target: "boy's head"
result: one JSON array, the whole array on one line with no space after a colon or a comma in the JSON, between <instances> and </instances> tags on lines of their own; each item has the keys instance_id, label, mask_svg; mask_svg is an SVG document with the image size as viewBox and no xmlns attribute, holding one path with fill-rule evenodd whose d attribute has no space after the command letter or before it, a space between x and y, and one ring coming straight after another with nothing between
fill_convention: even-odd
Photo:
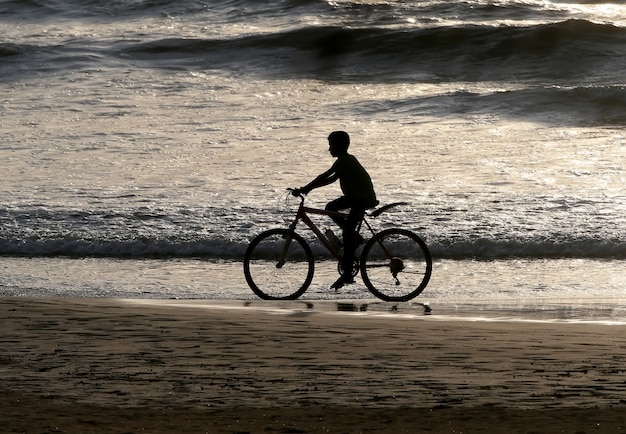
<instances>
[{"instance_id":1,"label":"boy's head","mask_svg":"<svg viewBox=\"0 0 626 434\"><path fill-rule=\"evenodd\" d=\"M350 143L350 139L348 133L344 131L333 131L328 137L329 144L332 151L338 155L340 155L347 152Z\"/></svg>"}]
</instances>

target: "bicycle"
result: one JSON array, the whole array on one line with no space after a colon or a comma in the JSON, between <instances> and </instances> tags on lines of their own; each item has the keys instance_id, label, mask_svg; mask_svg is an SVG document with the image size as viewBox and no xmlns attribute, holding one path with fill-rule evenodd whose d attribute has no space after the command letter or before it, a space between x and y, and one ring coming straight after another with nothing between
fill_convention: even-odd
<instances>
[{"instance_id":1,"label":"bicycle","mask_svg":"<svg viewBox=\"0 0 626 434\"><path fill-rule=\"evenodd\" d=\"M313 215L346 218L347 214L304 206L305 198L303 194L293 194L301 200L295 216L288 228L271 229L257 235L250 243L244 255L244 273L247 283L255 294L264 300L293 300L303 295L312 282L315 262L311 248L305 239L295 231L300 220L309 228L333 257L339 261L338 270L342 274L341 261L343 250L337 243L338 239L334 239L322 232L308 215ZM408 230L400 228L391 228L376 232L367 219L375 218L387 211L407 202L396 202L382 206L367 213L357 226L357 235L364 226L371 235L368 240L362 239L364 243L360 256L355 253L355 261L352 275L356 276L360 271L362 280L373 295L385 301L400 302L411 300L420 294L428 284L432 271L432 259L426 243L416 234ZM289 196L295 191L288 188Z\"/></svg>"}]
</instances>

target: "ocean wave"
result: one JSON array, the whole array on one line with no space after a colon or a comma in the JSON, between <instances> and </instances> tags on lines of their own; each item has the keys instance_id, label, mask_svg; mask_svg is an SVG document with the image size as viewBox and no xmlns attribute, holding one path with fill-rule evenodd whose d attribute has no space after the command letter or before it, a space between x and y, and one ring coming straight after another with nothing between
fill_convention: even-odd
<instances>
[{"instance_id":1,"label":"ocean wave","mask_svg":"<svg viewBox=\"0 0 626 434\"><path fill-rule=\"evenodd\" d=\"M286 15L289 21L295 22L303 15L309 14L317 17L322 21L333 21L337 19L345 23L394 24L411 21L427 24L456 21L461 17L468 22L553 21L557 19L565 19L572 14L572 8L557 2L500 1L478 0L462 2L454 1L407 2L380 2L348 1L334 2L323 0L279 0L272 2L260 2L256 0L226 0L210 3L191 0L60 0L53 1L32 0L6 0L0 3L0 16L22 20L71 19L121 19L154 16L175 17L202 14L206 16L205 21L218 17L233 21L250 22L260 17L273 18ZM595 4L605 3L598 1L582 1L570 3Z\"/></svg>"},{"instance_id":2,"label":"ocean wave","mask_svg":"<svg viewBox=\"0 0 626 434\"><path fill-rule=\"evenodd\" d=\"M313 73L322 76L344 71L351 76L360 74L375 79L386 80L419 73L429 73L441 78L461 77L466 79L507 76L514 70L518 77L578 77L602 68L617 71L621 67L626 39L626 30L609 24L599 24L578 20L568 20L563 22L526 27L469 25L465 26L404 29L339 27L333 26L311 26L271 33L248 35L232 38L194 39L172 38L127 44L121 42L116 54L125 59L144 62L147 66L170 67L174 58L179 66L206 68L236 68L249 67L252 73Z\"/></svg>"},{"instance_id":3,"label":"ocean wave","mask_svg":"<svg viewBox=\"0 0 626 434\"><path fill-rule=\"evenodd\" d=\"M492 239L456 240L451 243L447 242L443 243L438 242L430 245L434 258L461 260L469 259L480 260L511 259L517 258L534 259L578 258L591 259L613 259L622 260L626 259L626 240L604 240L592 238L587 238L563 240L544 239L540 238L535 240L512 240Z\"/></svg>"},{"instance_id":4,"label":"ocean wave","mask_svg":"<svg viewBox=\"0 0 626 434\"><path fill-rule=\"evenodd\" d=\"M417 80L438 82L456 80L470 81L501 80L505 81L546 79L562 81L594 77L605 82L620 80L626 64L626 29L609 24L599 24L583 20L570 19L560 22L528 26L478 25L394 27L317 25L279 26L274 32L205 37L166 37L147 40L148 36L106 40L90 40L88 36L33 45L4 43L0 44L0 59L11 60L12 68L21 63L21 71L65 72L82 68L122 66L174 69L219 70L273 77L311 77L322 80L358 80L387 82Z\"/></svg>"},{"instance_id":5,"label":"ocean wave","mask_svg":"<svg viewBox=\"0 0 626 434\"><path fill-rule=\"evenodd\" d=\"M19 55L32 50L31 46L17 44L9 43L0 43L0 58L9 57Z\"/></svg>"},{"instance_id":6,"label":"ocean wave","mask_svg":"<svg viewBox=\"0 0 626 434\"><path fill-rule=\"evenodd\" d=\"M53 239L0 239L0 255L5 256L30 257L69 257L73 258L96 257L103 257L127 259L174 258L201 257L231 259L244 256L241 244L226 240L173 241L166 239L158 239L140 238L129 240L106 240L74 239L68 237Z\"/></svg>"},{"instance_id":7,"label":"ocean wave","mask_svg":"<svg viewBox=\"0 0 626 434\"><path fill-rule=\"evenodd\" d=\"M274 212L244 208L229 209L200 207L168 208L144 207L113 210L109 209L72 209L34 206L0 209L0 255L26 257L104 257L137 259L146 258L198 258L241 259L251 239L264 230L277 227L277 217ZM513 223L519 218L510 215L511 224L506 228L493 224L489 217L493 212L488 206L473 218L477 225L473 230L467 230L467 215L450 215L442 226L438 222L442 213L441 204L433 203L432 210L435 221L429 225L423 214L403 213L392 215L393 225L415 230L428 244L435 258L490 260L504 258L573 258L626 259L626 239L621 234L619 221L606 221L601 227L580 225L579 216L569 208L562 210L568 220L559 225L545 224L545 220L528 221L528 210L518 210L519 216L526 215L526 225L517 226ZM328 253L306 228L300 228L300 233L309 241L316 256L329 259ZM392 222L385 220L372 223L381 229L388 227ZM595 221L598 216L588 215L585 210L585 217Z\"/></svg>"},{"instance_id":8,"label":"ocean wave","mask_svg":"<svg viewBox=\"0 0 626 434\"><path fill-rule=\"evenodd\" d=\"M618 85L551 86L531 86L522 89L506 90L496 90L482 93L462 90L421 98L414 97L403 99L367 101L354 103L349 110L363 116L372 115L384 111L389 119L395 116L403 120L408 116L420 116L425 113L442 117L464 115L469 111L494 113L501 117L527 118L538 123L553 123L592 126L617 126L626 125L626 87Z\"/></svg>"},{"instance_id":9,"label":"ocean wave","mask_svg":"<svg viewBox=\"0 0 626 434\"><path fill-rule=\"evenodd\" d=\"M118 0L66 0L52 1L30 0L7 0L0 3L0 16L7 18L13 18L21 20L48 20L52 17L63 19L90 19L94 18L107 19L112 19L116 17L125 17L168 14L169 15L181 15L187 13L205 12L208 8L204 2L198 2L194 0L142 0L138 1Z\"/></svg>"},{"instance_id":10,"label":"ocean wave","mask_svg":"<svg viewBox=\"0 0 626 434\"><path fill-rule=\"evenodd\" d=\"M547 113L560 113L567 117L576 119L580 125L606 125L615 126L626 125L626 86L584 86L566 87L554 86L545 88L531 89L514 93L515 101L525 101L519 104L518 114L531 116L538 120Z\"/></svg>"},{"instance_id":11,"label":"ocean wave","mask_svg":"<svg viewBox=\"0 0 626 434\"><path fill-rule=\"evenodd\" d=\"M0 255L22 257L69 257L74 258L101 257L128 259L175 258L201 258L241 260L248 245L248 239L236 240L228 238L211 238L191 240L140 237L132 239L80 239L69 237L46 239L41 238L23 239L0 239ZM565 240L557 240L541 238L535 240L495 239L426 239L434 259L471 260L568 258L609 259L626 260L626 241L618 239L611 240L607 239L585 238ZM316 258L328 260L330 256L317 241L311 244Z\"/></svg>"}]
</instances>

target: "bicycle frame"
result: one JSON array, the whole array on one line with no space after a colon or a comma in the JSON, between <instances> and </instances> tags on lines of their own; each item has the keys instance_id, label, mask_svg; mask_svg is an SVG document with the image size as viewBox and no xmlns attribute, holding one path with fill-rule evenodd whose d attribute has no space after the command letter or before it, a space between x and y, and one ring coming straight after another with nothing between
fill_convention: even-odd
<instances>
[{"instance_id":1,"label":"bicycle frame","mask_svg":"<svg viewBox=\"0 0 626 434\"><path fill-rule=\"evenodd\" d=\"M294 233L299 221L302 221L316 236L319 240L338 261L341 261L342 255L332 244L328 239L311 219L309 214L326 216L332 218L347 218L349 214L340 212L330 211L323 209L304 206L304 196L298 196L300 200L300 204L295 217L289 228L289 234ZM286 253L288 251L291 239L287 239L282 253L279 260L279 264L283 264ZM361 228L364 223L372 234L376 234L364 217L357 226L356 231L358 234Z\"/></svg>"},{"instance_id":2,"label":"bicycle frame","mask_svg":"<svg viewBox=\"0 0 626 434\"><path fill-rule=\"evenodd\" d=\"M313 208L304 206L304 197L300 195L300 204L295 217L289 228L289 234L294 233L299 221L302 221L316 236L320 241L337 260L341 260L342 256L340 252L334 248L334 247L328 239L311 219L308 214L320 215L329 216L327 217L347 218L348 214L347 213L335 212L317 208ZM286 254L291 240L289 238L285 244L284 253ZM284 261L284 254L281 257L280 262Z\"/></svg>"}]
</instances>

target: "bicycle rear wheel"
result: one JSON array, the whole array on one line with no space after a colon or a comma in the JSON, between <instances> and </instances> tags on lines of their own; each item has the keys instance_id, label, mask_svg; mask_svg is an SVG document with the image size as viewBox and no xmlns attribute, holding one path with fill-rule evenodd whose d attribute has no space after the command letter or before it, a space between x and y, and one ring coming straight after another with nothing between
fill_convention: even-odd
<instances>
[{"instance_id":1,"label":"bicycle rear wheel","mask_svg":"<svg viewBox=\"0 0 626 434\"><path fill-rule=\"evenodd\" d=\"M407 230L394 228L382 231L370 239L364 247L361 257L361 273L364 283L375 296L385 301L397 302L410 300L420 294L427 285L432 272L432 261L430 253L425 243L414 233Z\"/></svg>"},{"instance_id":2,"label":"bicycle rear wheel","mask_svg":"<svg viewBox=\"0 0 626 434\"><path fill-rule=\"evenodd\" d=\"M255 294L264 300L296 299L306 291L312 281L314 270L314 261L311 249L302 237L285 229L274 229L262 233L252 240L244 255L244 273L247 283ZM284 252L283 262L281 260Z\"/></svg>"}]
</instances>

